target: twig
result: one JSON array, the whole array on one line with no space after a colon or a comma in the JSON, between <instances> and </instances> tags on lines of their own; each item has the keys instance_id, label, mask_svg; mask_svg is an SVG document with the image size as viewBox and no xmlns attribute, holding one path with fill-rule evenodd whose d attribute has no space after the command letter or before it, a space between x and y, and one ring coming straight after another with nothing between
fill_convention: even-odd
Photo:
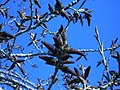
<instances>
[{"instance_id":1,"label":"twig","mask_svg":"<svg viewBox=\"0 0 120 90\"><path fill-rule=\"evenodd\" d=\"M19 85L27 89L32 90L36 89L37 87L35 84L29 81L14 74L10 72L4 70L0 70L1 75L0 76L1 80L1 84L4 83L2 84L6 83L4 84L10 84L10 86L12 86L15 85L13 86ZM7 74L8 77L6 77ZM12 78L13 79L10 78L11 76ZM26 82L24 83L21 82ZM5 74L5 75L4 76L4 74ZM15 80L15 78L16 78L16 79ZM4 80L5 80L5 81L4 82ZM21 81L20 82L20 80L21 80ZM26 84L25 85L25 83L26 83Z\"/></svg>"},{"instance_id":2,"label":"twig","mask_svg":"<svg viewBox=\"0 0 120 90\"><path fill-rule=\"evenodd\" d=\"M99 28L95 27L95 31L96 35L95 37L98 42L98 43L100 47L99 52L101 55L103 60L103 64L105 67L106 71L108 71L108 64L105 58L104 52L103 43L101 43L99 34L98 29Z\"/></svg>"},{"instance_id":3,"label":"twig","mask_svg":"<svg viewBox=\"0 0 120 90\"><path fill-rule=\"evenodd\" d=\"M99 49L79 49L79 51L86 52L99 52ZM120 46L120 44L117 45L112 47L111 47L103 49L103 51L108 51L119 48Z\"/></svg>"},{"instance_id":4,"label":"twig","mask_svg":"<svg viewBox=\"0 0 120 90\"><path fill-rule=\"evenodd\" d=\"M10 0L6 0L3 4L0 4L0 7L8 3Z\"/></svg>"},{"instance_id":5,"label":"twig","mask_svg":"<svg viewBox=\"0 0 120 90\"><path fill-rule=\"evenodd\" d=\"M49 87L48 86L48 90L49 90L53 87L52 86L55 82L57 73L59 69L60 62L58 62L55 68L54 74L52 78L52 81Z\"/></svg>"},{"instance_id":6,"label":"twig","mask_svg":"<svg viewBox=\"0 0 120 90\"><path fill-rule=\"evenodd\" d=\"M79 9L82 8L83 5L85 4L86 0L84 0L80 6Z\"/></svg>"},{"instance_id":7,"label":"twig","mask_svg":"<svg viewBox=\"0 0 120 90\"><path fill-rule=\"evenodd\" d=\"M73 6L79 2L81 0L75 0L70 3L65 7L64 6L64 10L66 10L72 6Z\"/></svg>"},{"instance_id":8,"label":"twig","mask_svg":"<svg viewBox=\"0 0 120 90\"><path fill-rule=\"evenodd\" d=\"M15 72L10 71L12 72L9 72L5 70L0 70L0 73L7 75L8 75L8 77L3 76L5 77L3 78L8 78L9 76L20 81L27 83L26 84L31 86L35 88L37 87L34 83L27 80L23 78L18 74L14 71Z\"/></svg>"}]
</instances>

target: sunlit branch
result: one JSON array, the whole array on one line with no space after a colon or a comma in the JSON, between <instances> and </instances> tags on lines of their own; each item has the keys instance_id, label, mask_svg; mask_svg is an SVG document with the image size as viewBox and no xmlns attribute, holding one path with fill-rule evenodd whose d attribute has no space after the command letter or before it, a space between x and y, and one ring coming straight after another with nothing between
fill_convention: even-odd
<instances>
[{"instance_id":1,"label":"sunlit branch","mask_svg":"<svg viewBox=\"0 0 120 90\"><path fill-rule=\"evenodd\" d=\"M0 70L1 76L0 74L1 82L1 83L5 84L9 84L11 87L13 85L14 86L18 85L24 87L24 88L32 90L37 88L37 86L33 83L29 81L24 78L23 78L19 75L18 74L16 75L14 71L14 73L6 71L7 70ZM12 78L13 79L10 78L11 76ZM7 78L6 76L7 74ZM5 80L5 81L4 82L4 80ZM25 83L26 83L26 84L25 85Z\"/></svg>"},{"instance_id":2,"label":"sunlit branch","mask_svg":"<svg viewBox=\"0 0 120 90\"><path fill-rule=\"evenodd\" d=\"M103 64L105 67L107 73L108 71L108 64L105 58L104 52L103 43L101 43L99 34L98 29L99 28L95 27L95 31L96 35L95 37L98 42L100 48L99 51L100 55L101 54L103 60Z\"/></svg>"},{"instance_id":3,"label":"sunlit branch","mask_svg":"<svg viewBox=\"0 0 120 90\"><path fill-rule=\"evenodd\" d=\"M86 52L99 52L99 49L79 49L79 51ZM103 49L103 51L108 51L119 48L120 46L120 44L117 45L112 47L111 47Z\"/></svg>"}]
</instances>

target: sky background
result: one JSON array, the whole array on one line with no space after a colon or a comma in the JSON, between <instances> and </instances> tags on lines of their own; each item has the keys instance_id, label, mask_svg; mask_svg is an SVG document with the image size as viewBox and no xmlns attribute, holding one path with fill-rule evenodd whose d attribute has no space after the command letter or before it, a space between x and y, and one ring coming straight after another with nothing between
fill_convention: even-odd
<instances>
[{"instance_id":1,"label":"sky background","mask_svg":"<svg viewBox=\"0 0 120 90\"><path fill-rule=\"evenodd\" d=\"M94 36L95 34L95 26L98 26L100 37L101 40L104 44L104 48L106 48L110 47L111 43L111 41L116 39L117 37L120 38L120 32L119 30L120 22L119 24L120 18L120 0L87 0L86 4L83 7L95 10L90 14L92 14L91 23L91 24L88 28L87 22L85 19L83 27L80 22L73 24L71 23L68 29L67 36L68 34L68 44L72 47L78 49L98 49L99 47L99 46ZM39 77L43 79L47 79L49 75L54 73L54 67L48 66L50 65L45 65L45 62L41 60L37 57L29 61L26 61L25 67L25 71L28 72L29 72L29 80L33 81L35 84L37 81L36 77ZM74 65L70 65L71 69L76 66L80 64L84 65L85 67L92 66L89 77L87 78L89 79L91 83L89 84L94 85L98 85L97 81L101 81L101 74L99 74L103 72L103 65L100 65L97 69L96 66L98 61L102 59L99 53L97 52L94 53L90 52L87 56L88 61L87 61L83 58L75 63ZM58 30L61 24L65 26L66 24L66 20L60 17L58 17L54 19L46 24L47 25L49 30L52 31ZM25 45L29 43L29 38L27 33L23 34L25 35L20 36L17 38L18 40L16 43L25 47L26 53L30 53L29 52L33 46L27 47L27 45ZM50 3L53 7L55 3L55 0L39 0L41 4L42 7L43 8L38 11L41 13L45 12L47 10L48 12L48 7L46 3ZM9 12L10 13L14 14L17 16L15 13L16 10L21 9L16 6L14 6L10 3L8 3L7 6L11 8ZM110 70L113 69L117 71L117 64L115 61L115 59L111 59L109 68ZM53 42L52 36L50 35L49 35L45 38L42 39L47 41L52 44ZM73 0L59 0L64 4L62 5L67 5L68 3L72 1ZM36 63L39 68L35 69L32 69L30 63ZM36 30L32 30L29 32L40 32L41 28L37 28ZM109 57L109 52L105 52L106 59L110 58ZM4 27L4 30L7 30L7 32L13 33L15 32L10 32L7 27ZM54 84L52 90L56 90L53 88L55 88L58 90L58 86L57 88ZM62 90L64 90L64 88L65 87L61 86ZM25 3L24 7L28 5L28 4ZM0 22L4 21L5 19L2 18L2 20ZM74 57L73 59L74 61L77 57L76 55L74 60ZM61 73L61 71L60 70L59 73L59 77ZM119 45L120 43L120 39L118 41ZM38 38L39 38L38 34L37 37ZM74 6L77 7L77 6L78 5ZM118 51L120 50L119 48ZM18 52L13 52L16 53Z\"/></svg>"}]
</instances>

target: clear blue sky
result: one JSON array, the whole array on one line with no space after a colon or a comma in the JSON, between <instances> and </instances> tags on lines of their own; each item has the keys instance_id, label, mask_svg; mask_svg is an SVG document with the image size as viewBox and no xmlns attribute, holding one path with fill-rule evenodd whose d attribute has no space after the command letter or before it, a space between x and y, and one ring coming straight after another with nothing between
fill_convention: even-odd
<instances>
[{"instance_id":1,"label":"clear blue sky","mask_svg":"<svg viewBox=\"0 0 120 90\"><path fill-rule=\"evenodd\" d=\"M82 27L80 22L75 24L70 24L67 34L68 34L68 44L72 47L78 49L98 49L99 47L97 42L94 36L95 34L95 26L98 26L99 32L101 39L102 42L104 42L104 48L106 48L110 47L111 43L111 41L118 37L119 39L120 37L120 29L119 31L120 22L119 24L120 18L120 10L119 12L120 6L120 0L87 0L86 4L83 7L95 10L91 13L92 15L91 22L91 26L89 27L88 28L87 23L88 22L84 21L84 25ZM101 77L100 73L104 72L103 71L103 67L102 65L97 68L96 67L98 61L102 59L99 53L98 52L96 53L87 53L88 55L87 54L88 61L84 61L86 60L83 58L79 61L76 62L75 65L70 65L71 69L73 69L73 67L79 65L77 64L82 64L86 67L90 65L92 68L90 72L90 76L87 78L92 82L89 84L94 85L98 85L97 81L101 81ZM37 81L36 77L41 77L39 78L47 79L50 74L52 74L53 76L54 68L48 65L45 65L45 62L41 60L37 57L36 56L33 60L29 60L33 63L36 63L39 68L35 69L32 69L30 64L27 60L25 66L26 73L27 72L29 72L29 80L30 80L36 83ZM60 17L57 18L47 23L48 28L50 31L54 31L59 29L59 27L61 24L66 25L66 20L65 20ZM26 40L26 38L27 32L25 35L19 36L17 44L24 45L27 54L30 51L33 46L27 47L28 46L24 44L25 41L27 45L29 43L28 38ZM47 1L53 6L55 2L54 1L56 0L39 0L43 9L39 10L40 13L44 13L47 8ZM114 69L115 70L117 69L115 60L113 59L111 59L110 64L110 69ZM42 40L46 40L52 44L53 42L52 37L48 35L49 39L47 37L44 39ZM73 0L59 0L65 5L66 5ZM106 55L106 59L108 59L108 56L109 52L106 52L105 55ZM8 6L13 8L17 6L11 6L9 3ZM37 28L37 30L35 32L37 32L42 28ZM8 28L6 27L3 29L7 30ZM15 12L11 10L10 13L11 13ZM71 60L75 60L77 57L74 58ZM119 45L120 44L120 40L118 40ZM59 74L60 77L61 71L60 70ZM37 36L38 39L40 34L38 35ZM54 90L54 86L53 86L52 90ZM33 30L30 32L34 32L35 31ZM62 89L65 87L61 86ZM58 89L56 86L55 88ZM22 41L21 39L22 36ZM13 31L12 33L14 33ZM9 30L8 31L9 33Z\"/></svg>"}]
</instances>

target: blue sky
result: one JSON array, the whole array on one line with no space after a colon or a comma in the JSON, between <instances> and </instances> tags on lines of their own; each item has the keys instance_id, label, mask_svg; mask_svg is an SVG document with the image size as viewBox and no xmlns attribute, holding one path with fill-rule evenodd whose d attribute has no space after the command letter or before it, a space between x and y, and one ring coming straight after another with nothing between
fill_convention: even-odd
<instances>
[{"instance_id":1,"label":"blue sky","mask_svg":"<svg viewBox=\"0 0 120 90\"><path fill-rule=\"evenodd\" d=\"M86 4L83 7L95 10L91 13L92 15L91 21L91 25L89 28L87 25L87 21L84 21L84 25L82 27L80 22L73 24L71 23L68 29L67 36L68 34L68 44L72 47L78 49L98 49L99 47L99 46L94 36L95 34L95 26L98 26L100 37L101 40L104 44L104 48L106 48L110 47L111 43L111 41L118 37L119 39L120 37L120 33L119 29L120 23L119 24L120 18L120 10L119 12L120 7L119 2L120 4L120 0L87 0ZM90 52L92 53L87 53L88 55L87 54L88 61L87 61L83 58L75 63L75 65L70 65L71 69L79 64L81 64L85 66L85 67L92 66L92 68L90 72L90 76L88 78L92 82L89 84L94 85L98 85L97 81L101 80L101 74L99 74L103 72L103 65L102 65L97 68L96 67L98 61L102 59L99 53L97 52L94 53ZM31 66L29 62L27 61L26 60L25 68L26 72L29 72L29 80L30 80L36 83L37 81L36 77L41 77L39 78L47 79L49 75L54 73L54 68L45 64L45 62L41 60L37 57L33 58L35 59L30 60L30 62L35 63L36 63L39 68L35 69L30 68ZM50 31L54 31L59 29L60 25L66 25L66 20L60 17L58 17L47 23L48 28ZM23 35L18 37L18 40L17 44L24 45L25 49L26 49L26 53L30 53L29 52L33 46L27 47L27 45L29 42L29 38L27 33L26 33ZM47 6L46 2L48 1L53 7L55 3L54 1L56 0L39 0L43 8L39 10L40 13L44 13L44 12L49 9L46 8ZM110 69L118 70L117 69L116 64L117 64L114 59L111 59L110 64ZM42 39L47 41L52 44L53 42L52 37L53 36L49 35L45 38ZM61 0L61 2L65 5L66 5L73 0ZM37 28L37 30L32 30L29 32L38 32L42 29L41 28ZM15 11L12 11L12 8L10 12L11 13L15 14L15 12L18 8L17 7ZM105 52L106 58L107 60L109 52ZM14 8L18 6L11 6L11 4L8 4L8 6ZM7 27L5 27L4 30L8 30L9 33L11 31L7 29L9 28ZM120 40L118 40L119 45L120 44ZM39 38L39 35L37 35L37 38ZM75 59L73 59L74 61L77 57L75 56ZM61 86L62 89L65 87ZM51 89L54 90L54 87ZM4 20L5 19L1 20L4 21ZM24 43L25 41L26 43L26 44ZM61 72L62 71L58 72L61 73ZM58 88L56 87L55 87L56 89ZM22 41L21 39L22 37Z\"/></svg>"}]
</instances>

